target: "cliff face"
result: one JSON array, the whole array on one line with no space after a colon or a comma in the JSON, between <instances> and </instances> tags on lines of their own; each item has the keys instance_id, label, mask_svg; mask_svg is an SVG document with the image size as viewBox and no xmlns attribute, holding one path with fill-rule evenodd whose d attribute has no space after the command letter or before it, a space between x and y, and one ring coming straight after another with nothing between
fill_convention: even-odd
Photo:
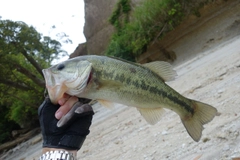
<instances>
[{"instance_id":1,"label":"cliff face","mask_svg":"<svg viewBox=\"0 0 240 160\"><path fill-rule=\"evenodd\" d=\"M108 20L112 13L116 5L119 0L84 0L85 4L85 17L84 34L87 42L83 44L80 44L75 51L70 57L74 57L76 56L88 54L92 54L101 55L107 47L112 34L114 32L114 28L108 21ZM142 0L131 0L131 5L134 6L140 2Z\"/></svg>"},{"instance_id":2,"label":"cliff face","mask_svg":"<svg viewBox=\"0 0 240 160\"><path fill-rule=\"evenodd\" d=\"M87 54L102 54L102 53L107 46L108 43L112 33L113 33L114 29L114 27L113 26L109 24L108 19L111 14L112 14L114 7L118 0L84 0L85 4L85 17L84 34L86 39L86 43L82 44L81 43L70 57L74 57Z\"/></svg>"},{"instance_id":3,"label":"cliff face","mask_svg":"<svg viewBox=\"0 0 240 160\"><path fill-rule=\"evenodd\" d=\"M101 54L107 46L109 40L113 31L114 31L114 27L113 26L109 24L108 19L112 13L115 5L116 4L118 0L84 0L85 4L85 19L84 34L86 38L87 42L87 50L89 54Z\"/></svg>"},{"instance_id":4,"label":"cliff face","mask_svg":"<svg viewBox=\"0 0 240 160\"><path fill-rule=\"evenodd\" d=\"M240 34L240 2L237 0L218 0L204 6L200 11L201 16L198 17L191 15L185 18L183 22L171 32L167 33L163 39L159 40L155 40L148 46L147 51L137 58L137 62L144 63L156 60L170 60L177 64L183 61L187 58L197 56L195 55L222 43L232 37ZM84 0L85 4L85 21L84 32L87 42L84 44L80 44L76 50L71 56L72 57L87 54L95 54L102 55L108 44L111 36L115 28L107 21L111 15L118 0ZM137 4L142 0L131 0L131 7Z\"/></svg>"}]
</instances>

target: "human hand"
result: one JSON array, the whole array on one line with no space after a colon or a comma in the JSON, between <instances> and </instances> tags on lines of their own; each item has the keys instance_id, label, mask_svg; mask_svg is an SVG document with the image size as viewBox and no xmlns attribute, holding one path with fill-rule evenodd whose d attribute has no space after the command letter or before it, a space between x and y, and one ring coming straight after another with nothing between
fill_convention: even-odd
<instances>
[{"instance_id":1,"label":"human hand","mask_svg":"<svg viewBox=\"0 0 240 160\"><path fill-rule=\"evenodd\" d=\"M60 120L62 117L68 113L69 113L70 109L71 111L72 109L73 104L74 104L79 101L85 104L85 103L89 103L91 101L90 99L80 98L73 96L71 96L65 93L62 98L58 100L58 105L59 103L60 107L57 111L56 110L55 117Z\"/></svg>"},{"instance_id":2,"label":"human hand","mask_svg":"<svg viewBox=\"0 0 240 160\"><path fill-rule=\"evenodd\" d=\"M56 111L55 116L58 120L60 119L70 111L73 105L77 102L78 102L78 98L74 96L71 96L67 94L64 94L62 98L58 100L58 104L60 105L59 109Z\"/></svg>"},{"instance_id":3,"label":"human hand","mask_svg":"<svg viewBox=\"0 0 240 160\"><path fill-rule=\"evenodd\" d=\"M56 105L52 104L49 98L46 98L45 100L39 108L38 111L41 129L42 129L43 141L43 147L48 148L59 148L69 150L76 150L80 149L86 137L89 133L89 128L91 124L93 112L91 106L87 104L83 105L82 103L78 102L75 101L74 107L76 107L79 112L74 112L72 120L71 118L68 123L61 127L57 127L58 119L54 116L57 110L58 111L63 111L63 109L65 109L64 111L70 110L72 106L68 101L67 99L64 103L61 104L66 104L65 108L59 109L64 106ZM85 111L86 107L88 109L86 113Z\"/></svg>"}]
</instances>

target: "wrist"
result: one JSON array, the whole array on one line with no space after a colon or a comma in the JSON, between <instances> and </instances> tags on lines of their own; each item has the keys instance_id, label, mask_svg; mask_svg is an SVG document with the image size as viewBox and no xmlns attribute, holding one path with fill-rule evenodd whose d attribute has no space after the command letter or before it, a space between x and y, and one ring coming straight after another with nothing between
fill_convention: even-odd
<instances>
[{"instance_id":1,"label":"wrist","mask_svg":"<svg viewBox=\"0 0 240 160\"><path fill-rule=\"evenodd\" d=\"M77 154L77 150L69 150L58 148L49 148L45 147L43 148L42 149L42 154L45 154L46 152L55 151L66 151L73 154L74 158L76 159Z\"/></svg>"},{"instance_id":2,"label":"wrist","mask_svg":"<svg viewBox=\"0 0 240 160\"><path fill-rule=\"evenodd\" d=\"M53 149L51 148L58 149L63 150L63 149L67 151L76 151L80 149L84 142L86 138L86 136L75 135L71 135L65 134L66 135L54 136L49 135L47 136L43 136L43 148L48 148Z\"/></svg>"}]
</instances>

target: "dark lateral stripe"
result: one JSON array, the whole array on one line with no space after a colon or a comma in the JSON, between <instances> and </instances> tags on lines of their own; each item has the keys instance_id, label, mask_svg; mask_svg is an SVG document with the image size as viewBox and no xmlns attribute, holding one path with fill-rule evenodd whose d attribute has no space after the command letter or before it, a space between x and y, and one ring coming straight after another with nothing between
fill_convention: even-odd
<instances>
[{"instance_id":1,"label":"dark lateral stripe","mask_svg":"<svg viewBox=\"0 0 240 160\"><path fill-rule=\"evenodd\" d=\"M156 87L151 86L146 84L144 80L140 81L142 82L140 84L137 80L135 81L134 81L130 79L129 78L129 83L127 84L131 85L135 86L133 87L139 88L139 87L144 90L148 91L152 94L158 95L164 97L165 97L182 107L186 110L192 114L194 114L194 108L193 108L186 103L187 102L182 101L177 97L173 95L167 94L167 92L161 89L159 89ZM162 83L164 83L163 81ZM166 85L165 83L164 85Z\"/></svg>"},{"instance_id":2,"label":"dark lateral stripe","mask_svg":"<svg viewBox=\"0 0 240 160\"><path fill-rule=\"evenodd\" d=\"M150 87L149 91L151 92L149 93L153 93L159 95L163 97L165 97L177 104L182 107L186 110L192 114L194 114L194 109L185 102L180 100L179 98L173 95L169 94L163 90L159 90L158 88L154 87Z\"/></svg>"},{"instance_id":3,"label":"dark lateral stripe","mask_svg":"<svg viewBox=\"0 0 240 160\"><path fill-rule=\"evenodd\" d=\"M148 91L152 94L153 94L168 98L171 101L177 104L187 111L191 113L192 114L194 114L194 108L193 108L186 103L187 102L182 101L177 97L173 95L167 94L167 92L161 89L159 89L156 87L151 86L145 83L144 79L143 81L142 79L140 83L139 84L139 80L135 80L130 77L125 77L124 74L116 73L112 71L105 71L101 72L97 72L99 76L110 77L108 78L112 79L116 81L119 81L123 83L125 82L126 83L135 87L136 88L140 88L143 90ZM163 81L164 85L166 85Z\"/></svg>"}]
</instances>

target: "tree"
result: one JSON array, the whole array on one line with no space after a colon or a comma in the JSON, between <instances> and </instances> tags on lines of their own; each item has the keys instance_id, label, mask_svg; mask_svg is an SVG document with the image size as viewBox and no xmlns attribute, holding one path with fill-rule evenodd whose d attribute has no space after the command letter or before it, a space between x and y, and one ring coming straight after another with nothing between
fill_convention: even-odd
<instances>
[{"instance_id":1,"label":"tree","mask_svg":"<svg viewBox=\"0 0 240 160\"><path fill-rule=\"evenodd\" d=\"M8 113L5 117L18 123L23 127L32 123L37 120L37 108L41 103L44 97L43 94L44 94L45 84L42 72L42 69L49 67L53 59L57 58L59 54L64 52L61 48L61 43L48 37L45 37L36 31L34 27L30 26L23 22L18 21L16 22L8 20L0 20L0 87L0 106L6 106Z\"/></svg>"}]
</instances>

